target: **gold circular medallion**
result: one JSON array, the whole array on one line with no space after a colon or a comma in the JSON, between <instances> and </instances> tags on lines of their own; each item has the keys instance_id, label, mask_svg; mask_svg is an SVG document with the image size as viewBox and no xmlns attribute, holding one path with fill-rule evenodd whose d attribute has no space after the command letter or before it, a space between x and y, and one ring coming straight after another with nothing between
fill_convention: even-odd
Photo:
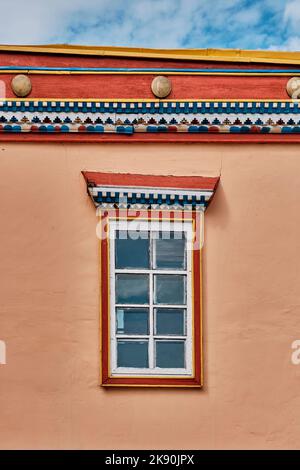
<instances>
[{"instance_id":1,"label":"gold circular medallion","mask_svg":"<svg viewBox=\"0 0 300 470\"><path fill-rule=\"evenodd\" d=\"M294 99L299 99L300 97L300 77L293 77L288 80L286 87L287 92L290 97Z\"/></svg>"},{"instance_id":2,"label":"gold circular medallion","mask_svg":"<svg viewBox=\"0 0 300 470\"><path fill-rule=\"evenodd\" d=\"M31 91L32 87L30 78L28 76L20 74L21 75L17 75L12 79L11 83L12 89L15 95L19 97L26 97Z\"/></svg>"},{"instance_id":3,"label":"gold circular medallion","mask_svg":"<svg viewBox=\"0 0 300 470\"><path fill-rule=\"evenodd\" d=\"M170 93L172 89L172 85L170 80L166 77L162 76L158 76L153 79L151 86L152 91L155 96L159 98L163 98L167 97Z\"/></svg>"}]
</instances>

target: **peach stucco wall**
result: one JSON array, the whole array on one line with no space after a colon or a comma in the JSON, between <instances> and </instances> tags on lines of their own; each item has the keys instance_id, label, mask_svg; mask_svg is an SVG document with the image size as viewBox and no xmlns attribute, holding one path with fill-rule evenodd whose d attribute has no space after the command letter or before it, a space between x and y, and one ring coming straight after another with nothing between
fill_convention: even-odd
<instances>
[{"instance_id":1,"label":"peach stucco wall","mask_svg":"<svg viewBox=\"0 0 300 470\"><path fill-rule=\"evenodd\" d=\"M300 444L300 367L291 363L291 343L300 336L300 151L297 145L269 145L97 144L0 144L0 215L0 270L0 337L7 345L7 365L0 365L0 448L120 448L297 448ZM203 390L165 389L104 389L99 386L99 284L95 210L87 195L81 170L187 175L221 175L221 182L214 200L206 213L204 269L204 334L205 384Z\"/></svg>"}]
</instances>

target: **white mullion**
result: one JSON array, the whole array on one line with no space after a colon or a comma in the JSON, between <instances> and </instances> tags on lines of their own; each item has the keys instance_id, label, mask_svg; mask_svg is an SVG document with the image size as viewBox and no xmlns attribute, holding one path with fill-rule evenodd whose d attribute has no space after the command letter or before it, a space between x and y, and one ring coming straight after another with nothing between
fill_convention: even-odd
<instances>
[{"instance_id":1,"label":"white mullion","mask_svg":"<svg viewBox=\"0 0 300 470\"><path fill-rule=\"evenodd\" d=\"M158 377L162 375L165 376L171 375L172 376L191 376L190 372L186 369L178 368L179 369L165 368L156 368L152 370L147 368L125 368L119 367L114 376L118 377L121 376L131 376L131 375L135 376L140 375L144 377Z\"/></svg>"},{"instance_id":2,"label":"white mullion","mask_svg":"<svg viewBox=\"0 0 300 470\"><path fill-rule=\"evenodd\" d=\"M151 270L149 274L149 368L152 369L154 368L154 321L153 314L154 316L153 305L153 250L153 233L151 230L149 233L150 256L150 264Z\"/></svg>"},{"instance_id":3,"label":"white mullion","mask_svg":"<svg viewBox=\"0 0 300 470\"><path fill-rule=\"evenodd\" d=\"M110 313L109 311L110 319L110 349L111 361L110 363L111 371L115 370L117 366L117 350L116 327L116 316L115 312L116 308L115 301L115 239L116 231L115 227L109 227L109 233L108 233L110 245L109 259L110 273Z\"/></svg>"},{"instance_id":4,"label":"white mullion","mask_svg":"<svg viewBox=\"0 0 300 470\"><path fill-rule=\"evenodd\" d=\"M187 309L187 304L154 304L153 302L153 307L158 308L178 309ZM151 304L119 304L117 303L114 305L118 308L149 308L147 307Z\"/></svg>"},{"instance_id":5,"label":"white mullion","mask_svg":"<svg viewBox=\"0 0 300 470\"><path fill-rule=\"evenodd\" d=\"M187 336L185 335L173 335L169 334L171 335L155 335L155 340L186 340Z\"/></svg>"},{"instance_id":6,"label":"white mullion","mask_svg":"<svg viewBox=\"0 0 300 470\"><path fill-rule=\"evenodd\" d=\"M186 232L186 267L187 271L186 282L186 315L185 322L186 320L186 325L185 358L185 364L186 368L192 372L193 357L193 350L194 346L192 343L193 331L192 333L193 319L193 309L194 307L192 303L192 261L193 257L192 244L188 237L188 232Z\"/></svg>"},{"instance_id":7,"label":"white mullion","mask_svg":"<svg viewBox=\"0 0 300 470\"><path fill-rule=\"evenodd\" d=\"M164 304L158 303L160 304L155 304L155 307L158 308L175 309L187 309L187 304Z\"/></svg>"},{"instance_id":8,"label":"white mullion","mask_svg":"<svg viewBox=\"0 0 300 470\"><path fill-rule=\"evenodd\" d=\"M118 308L148 308L149 306L148 302L147 304L123 304L117 303L114 305Z\"/></svg>"},{"instance_id":9,"label":"white mullion","mask_svg":"<svg viewBox=\"0 0 300 470\"><path fill-rule=\"evenodd\" d=\"M129 340L131 339L140 340L138 339L144 340L142 339L148 340L149 336L150 335L142 334L141 335L135 334L124 334L118 333L120 334L116 334L116 338L119 339Z\"/></svg>"},{"instance_id":10,"label":"white mullion","mask_svg":"<svg viewBox=\"0 0 300 470\"><path fill-rule=\"evenodd\" d=\"M155 241L156 239L156 234L158 234L158 236L157 238L159 238L159 230L153 230L150 232L151 242L151 269L157 271L156 268L156 245Z\"/></svg>"},{"instance_id":11,"label":"white mullion","mask_svg":"<svg viewBox=\"0 0 300 470\"><path fill-rule=\"evenodd\" d=\"M148 269L135 269L125 268L123 269L115 269L115 273L118 274L149 274L154 271L154 270ZM155 274L170 275L187 275L189 271L185 270L182 270L178 269L174 270L166 269L155 269L155 270Z\"/></svg>"}]
</instances>

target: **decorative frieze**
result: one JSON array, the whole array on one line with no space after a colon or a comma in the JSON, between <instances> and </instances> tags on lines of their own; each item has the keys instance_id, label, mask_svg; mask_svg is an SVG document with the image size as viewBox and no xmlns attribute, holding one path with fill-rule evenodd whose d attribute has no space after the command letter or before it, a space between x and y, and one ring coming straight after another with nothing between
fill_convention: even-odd
<instances>
[{"instance_id":1,"label":"decorative frieze","mask_svg":"<svg viewBox=\"0 0 300 470\"><path fill-rule=\"evenodd\" d=\"M109 133L130 134L137 133L249 133L273 134L300 133L300 106L299 101L266 101L262 102L242 101L166 101L162 102L154 101L59 101L8 100L0 102L0 132L9 133Z\"/></svg>"}]
</instances>

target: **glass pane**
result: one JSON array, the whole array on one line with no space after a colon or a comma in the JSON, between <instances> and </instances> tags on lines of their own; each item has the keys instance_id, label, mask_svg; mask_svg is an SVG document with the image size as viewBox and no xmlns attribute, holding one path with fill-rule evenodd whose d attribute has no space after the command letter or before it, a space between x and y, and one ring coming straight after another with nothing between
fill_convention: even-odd
<instances>
[{"instance_id":1,"label":"glass pane","mask_svg":"<svg viewBox=\"0 0 300 470\"><path fill-rule=\"evenodd\" d=\"M148 334L148 328L149 316L148 309L144 308L116 308L117 330L117 334Z\"/></svg>"},{"instance_id":2,"label":"glass pane","mask_svg":"<svg viewBox=\"0 0 300 470\"><path fill-rule=\"evenodd\" d=\"M185 269L186 265L186 258L185 254L186 252L185 248L186 244L184 232L159 232L159 238L155 240L155 244L154 255L155 253L154 267L157 268L162 269L166 268L171 269Z\"/></svg>"},{"instance_id":3,"label":"glass pane","mask_svg":"<svg viewBox=\"0 0 300 470\"><path fill-rule=\"evenodd\" d=\"M146 269L149 268L149 232L129 231L116 231L115 250L115 261L116 269L129 268L137 269L142 268Z\"/></svg>"},{"instance_id":4,"label":"glass pane","mask_svg":"<svg viewBox=\"0 0 300 470\"><path fill-rule=\"evenodd\" d=\"M185 368L185 360L184 355L185 345L184 341L156 341L156 367L167 368Z\"/></svg>"},{"instance_id":5,"label":"glass pane","mask_svg":"<svg viewBox=\"0 0 300 470\"><path fill-rule=\"evenodd\" d=\"M124 341L122 340L117 342L117 367L127 367L144 368L148 368L148 341Z\"/></svg>"},{"instance_id":6,"label":"glass pane","mask_svg":"<svg viewBox=\"0 0 300 470\"><path fill-rule=\"evenodd\" d=\"M181 275L154 275L155 303L170 304L185 304L186 300L185 285L185 276Z\"/></svg>"},{"instance_id":7,"label":"glass pane","mask_svg":"<svg viewBox=\"0 0 300 470\"><path fill-rule=\"evenodd\" d=\"M116 274L116 303L123 304L145 304L149 303L149 276L141 274Z\"/></svg>"},{"instance_id":8,"label":"glass pane","mask_svg":"<svg viewBox=\"0 0 300 470\"><path fill-rule=\"evenodd\" d=\"M156 334L161 335L185 335L185 309L175 309L159 308L155 309L156 317Z\"/></svg>"}]
</instances>

